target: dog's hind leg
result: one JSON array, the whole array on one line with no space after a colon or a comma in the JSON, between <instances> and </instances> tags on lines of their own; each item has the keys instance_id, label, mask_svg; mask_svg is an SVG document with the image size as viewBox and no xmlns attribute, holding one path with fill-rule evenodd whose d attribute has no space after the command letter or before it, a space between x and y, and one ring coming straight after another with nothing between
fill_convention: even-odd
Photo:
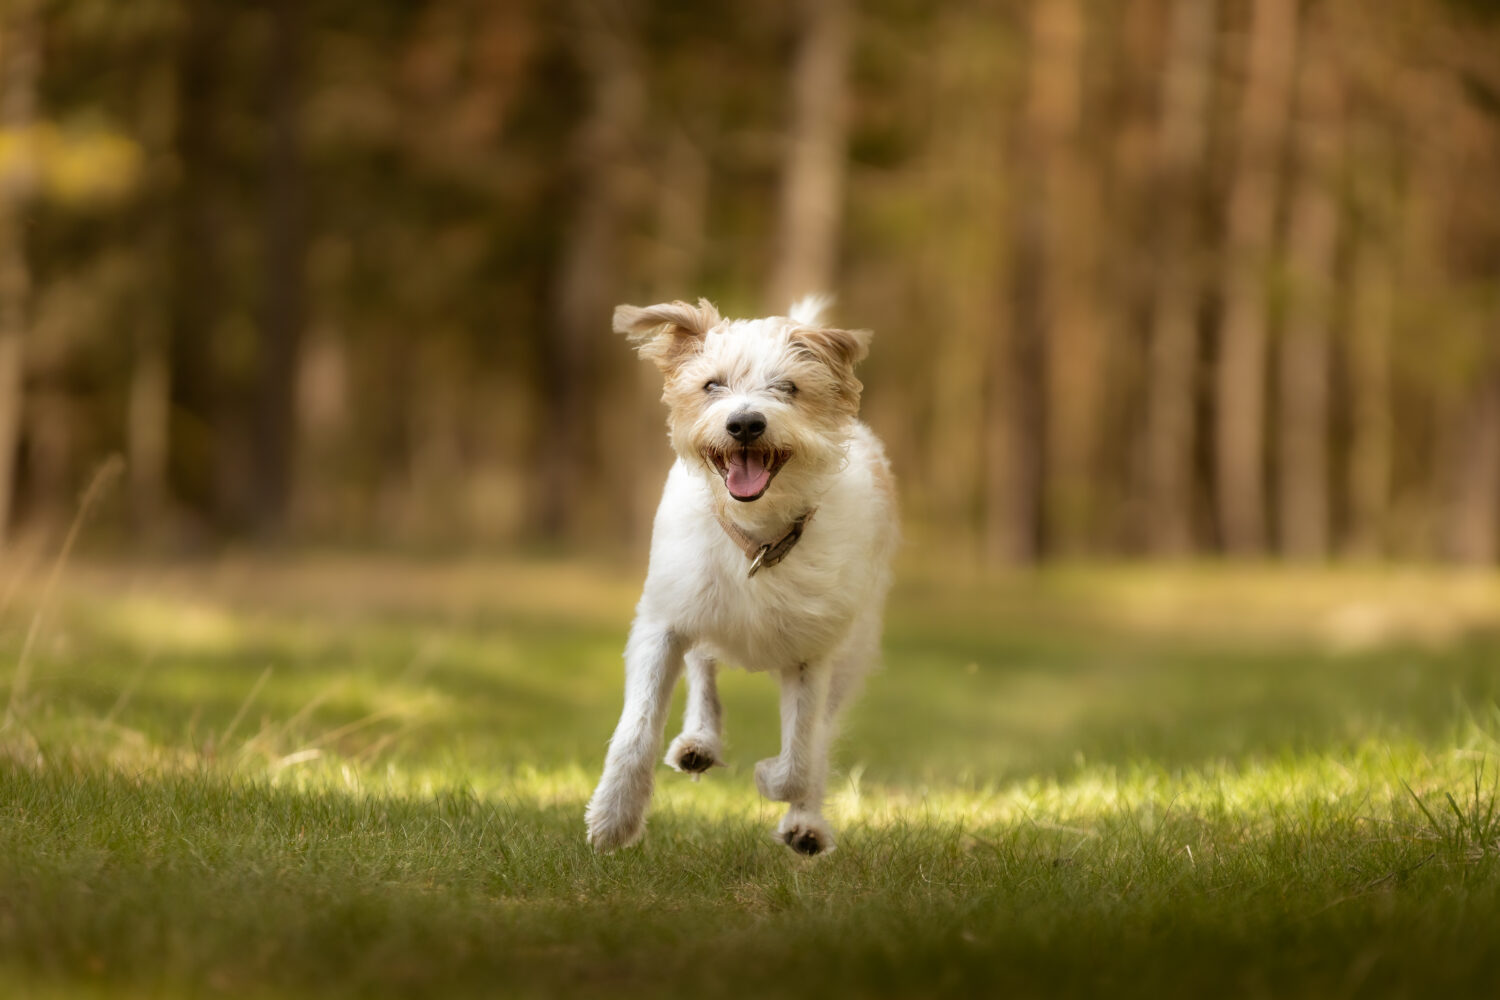
<instances>
[{"instance_id":1,"label":"dog's hind leg","mask_svg":"<svg viewBox=\"0 0 1500 1000\"><path fill-rule=\"evenodd\" d=\"M760 761L755 768L756 785L766 798L787 802L790 808L778 826L777 835L792 849L808 856L834 849L834 841L831 828L821 815L832 727L826 710L832 672L828 663L814 665L802 664L781 673L782 750L778 757Z\"/></svg>"},{"instance_id":2,"label":"dog's hind leg","mask_svg":"<svg viewBox=\"0 0 1500 1000\"><path fill-rule=\"evenodd\" d=\"M638 839L644 829L646 811L653 789L653 772L673 687L682 670L684 643L681 637L664 625L637 619L632 628L625 652L625 699L623 713L609 744L603 774L586 810L588 838L596 850L607 851L627 845Z\"/></svg>"},{"instance_id":3,"label":"dog's hind leg","mask_svg":"<svg viewBox=\"0 0 1500 1000\"><path fill-rule=\"evenodd\" d=\"M692 650L686 656L688 691L682 731L668 747L665 762L676 770L696 776L714 766L721 766L723 712L716 685L717 664L711 656L699 650Z\"/></svg>"}]
</instances>

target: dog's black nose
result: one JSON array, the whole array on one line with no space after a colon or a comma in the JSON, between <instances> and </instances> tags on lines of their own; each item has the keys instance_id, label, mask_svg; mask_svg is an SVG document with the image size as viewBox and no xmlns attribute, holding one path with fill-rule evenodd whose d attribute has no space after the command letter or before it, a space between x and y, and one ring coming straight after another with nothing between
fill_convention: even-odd
<instances>
[{"instance_id":1,"label":"dog's black nose","mask_svg":"<svg viewBox=\"0 0 1500 1000\"><path fill-rule=\"evenodd\" d=\"M763 414L755 411L741 410L730 416L725 426L730 435L741 443L747 445L753 442L763 434L766 428L766 422Z\"/></svg>"}]
</instances>

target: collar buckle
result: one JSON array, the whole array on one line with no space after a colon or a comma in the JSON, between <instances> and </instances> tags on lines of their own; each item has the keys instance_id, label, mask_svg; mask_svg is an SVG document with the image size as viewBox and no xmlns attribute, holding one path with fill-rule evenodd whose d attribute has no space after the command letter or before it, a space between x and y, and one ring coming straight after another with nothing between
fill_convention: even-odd
<instances>
[{"instance_id":1,"label":"collar buckle","mask_svg":"<svg viewBox=\"0 0 1500 1000\"><path fill-rule=\"evenodd\" d=\"M740 546L751 563L747 573L747 578L755 576L761 568L775 566L783 560L800 539L807 524L817 509L813 508L794 520L786 533L770 542L759 542L724 516L722 512L715 510L715 517L726 534Z\"/></svg>"}]
</instances>

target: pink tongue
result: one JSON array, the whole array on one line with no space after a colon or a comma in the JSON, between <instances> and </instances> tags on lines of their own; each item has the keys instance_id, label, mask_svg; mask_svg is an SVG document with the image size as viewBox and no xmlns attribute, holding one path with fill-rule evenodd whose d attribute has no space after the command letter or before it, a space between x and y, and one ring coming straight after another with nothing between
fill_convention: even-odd
<instances>
[{"instance_id":1,"label":"pink tongue","mask_svg":"<svg viewBox=\"0 0 1500 1000\"><path fill-rule=\"evenodd\" d=\"M739 498L746 498L756 496L764 490L770 481L770 471L766 468L763 453L742 450L727 456L728 473L726 477L726 484L731 494Z\"/></svg>"}]
</instances>

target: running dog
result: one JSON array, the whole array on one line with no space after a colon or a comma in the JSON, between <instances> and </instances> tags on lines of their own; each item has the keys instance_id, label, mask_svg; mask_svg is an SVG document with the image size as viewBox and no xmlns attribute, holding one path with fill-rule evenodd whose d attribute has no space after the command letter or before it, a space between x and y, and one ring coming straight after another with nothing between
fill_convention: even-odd
<instances>
[{"instance_id":1,"label":"running dog","mask_svg":"<svg viewBox=\"0 0 1500 1000\"><path fill-rule=\"evenodd\" d=\"M643 833L671 693L685 666L689 689L683 729L666 750L666 764L695 776L723 761L723 722L715 674L721 662L775 674L780 683L781 751L754 767L759 793L789 806L775 833L791 850L810 856L834 849L833 832L822 814L829 751L839 712L877 659L883 609L898 532L893 480L881 443L857 417L862 389L854 367L867 354L870 332L830 328L821 322L825 300L813 298L796 303L788 316L726 321L707 300L616 308L613 326L664 374L670 438L676 457L655 517L647 578L625 649L625 705L585 818L593 848L604 852L634 843Z\"/></svg>"}]
</instances>

